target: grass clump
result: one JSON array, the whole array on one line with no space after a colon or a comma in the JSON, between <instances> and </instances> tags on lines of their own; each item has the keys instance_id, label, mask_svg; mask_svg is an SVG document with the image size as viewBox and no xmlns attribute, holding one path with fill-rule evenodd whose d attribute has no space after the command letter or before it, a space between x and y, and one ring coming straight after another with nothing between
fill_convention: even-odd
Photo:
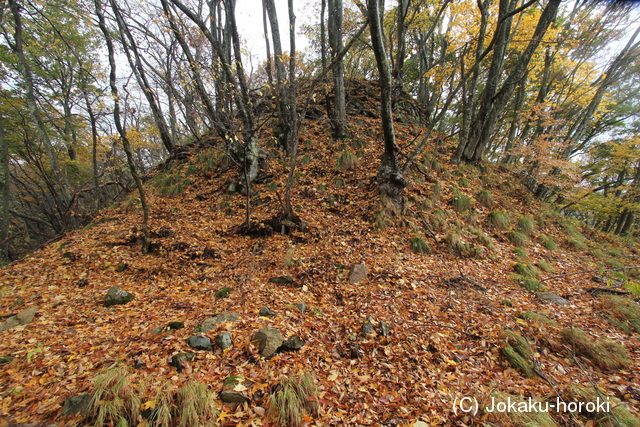
<instances>
[{"instance_id":1,"label":"grass clump","mask_svg":"<svg viewBox=\"0 0 640 427\"><path fill-rule=\"evenodd\" d=\"M557 250L557 244L554 239L550 236L543 234L539 234L539 239L542 245L548 250L554 251Z\"/></svg>"},{"instance_id":2,"label":"grass clump","mask_svg":"<svg viewBox=\"0 0 640 427\"><path fill-rule=\"evenodd\" d=\"M452 254L461 258L473 258L482 256L483 252L482 248L475 245L471 243L466 242L460 237L458 233L454 231L451 231L446 235L445 240L447 247Z\"/></svg>"},{"instance_id":3,"label":"grass clump","mask_svg":"<svg viewBox=\"0 0 640 427\"><path fill-rule=\"evenodd\" d=\"M304 373L298 376L291 376L283 378L280 382L277 389L269 398L267 404L267 412L268 416L276 426L301 427L303 423L304 414L306 413L311 416L316 416L319 414L318 393L314 377L307 373Z\"/></svg>"},{"instance_id":4,"label":"grass clump","mask_svg":"<svg viewBox=\"0 0 640 427\"><path fill-rule=\"evenodd\" d=\"M337 164L337 168L344 171L354 170L358 164L359 160L356 155L349 150L343 150L339 157Z\"/></svg>"},{"instance_id":5,"label":"grass clump","mask_svg":"<svg viewBox=\"0 0 640 427\"><path fill-rule=\"evenodd\" d=\"M601 368L608 369L619 369L627 367L632 363L628 352L625 347L608 339L603 338L599 339L595 339L587 334L582 330L578 328L569 328L561 331L560 334L567 344L576 354L584 356L588 358L596 365Z\"/></svg>"},{"instance_id":6,"label":"grass clump","mask_svg":"<svg viewBox=\"0 0 640 427\"><path fill-rule=\"evenodd\" d=\"M605 296L602 301L602 307L611 313L616 319L610 319L614 324L628 333L632 333L634 331L640 334L640 304L623 297L611 295L613 296Z\"/></svg>"},{"instance_id":7,"label":"grass clump","mask_svg":"<svg viewBox=\"0 0 640 427\"><path fill-rule=\"evenodd\" d=\"M529 241L529 239L527 235L517 230L511 230L507 233L507 237L511 242L511 243L517 247L523 247L527 245Z\"/></svg>"},{"instance_id":8,"label":"grass clump","mask_svg":"<svg viewBox=\"0 0 640 427\"><path fill-rule=\"evenodd\" d=\"M563 396L566 402L577 402L594 403L594 405L584 405L581 415L596 422L589 424L599 427L607 427L611 426L620 427L640 427L640 419L622 404L618 399L611 397L602 389L588 388L575 385L567 387L567 396ZM601 402L608 402L604 409L609 409L609 411L598 410L597 405L598 400ZM589 411L590 406L595 411Z\"/></svg>"},{"instance_id":9,"label":"grass clump","mask_svg":"<svg viewBox=\"0 0 640 427\"><path fill-rule=\"evenodd\" d=\"M414 253L419 254L427 254L431 252L431 249L429 244L427 241L420 237L416 237L412 239L411 238L410 245L411 249Z\"/></svg>"},{"instance_id":10,"label":"grass clump","mask_svg":"<svg viewBox=\"0 0 640 427\"><path fill-rule=\"evenodd\" d=\"M107 425L115 425L124 427L135 423L140 413L140 408L141 402L139 396L139 392L130 381L128 373L124 368L113 368L103 373L96 378L94 382L94 390L92 394L89 412L95 420L95 427L101 427Z\"/></svg>"},{"instance_id":11,"label":"grass clump","mask_svg":"<svg viewBox=\"0 0 640 427\"><path fill-rule=\"evenodd\" d=\"M546 272L547 273L552 273L555 271L554 270L553 266L549 263L545 261L541 260L540 260L536 262L536 266L542 271Z\"/></svg>"},{"instance_id":12,"label":"grass clump","mask_svg":"<svg viewBox=\"0 0 640 427\"><path fill-rule=\"evenodd\" d=\"M533 219L529 216L522 216L518 218L517 223L517 229L524 234L528 236L530 236L535 230L535 223Z\"/></svg>"},{"instance_id":13,"label":"grass clump","mask_svg":"<svg viewBox=\"0 0 640 427\"><path fill-rule=\"evenodd\" d=\"M468 197L461 194L455 194L452 199L452 205L455 211L459 213L465 212L471 209L472 205L472 200Z\"/></svg>"},{"instance_id":14,"label":"grass clump","mask_svg":"<svg viewBox=\"0 0 640 427\"><path fill-rule=\"evenodd\" d=\"M489 226L495 229L499 230L503 230L509 227L511 220L510 216L506 213L498 210L494 210L488 214L487 219Z\"/></svg>"},{"instance_id":15,"label":"grass clump","mask_svg":"<svg viewBox=\"0 0 640 427\"><path fill-rule=\"evenodd\" d=\"M557 322L543 314L536 313L531 311L527 311L519 316L523 319L532 321L540 324L554 327L557 326Z\"/></svg>"},{"instance_id":16,"label":"grass clump","mask_svg":"<svg viewBox=\"0 0 640 427\"><path fill-rule=\"evenodd\" d=\"M526 338L510 330L506 330L504 331L506 346L501 349L503 355L511 365L513 367L529 377L536 375L531 360L533 356L533 350Z\"/></svg>"},{"instance_id":17,"label":"grass clump","mask_svg":"<svg viewBox=\"0 0 640 427\"><path fill-rule=\"evenodd\" d=\"M478 193L477 193L475 197L479 204L484 207L489 208L491 208L494 204L494 199L491 193L487 190L484 190Z\"/></svg>"},{"instance_id":18,"label":"grass clump","mask_svg":"<svg viewBox=\"0 0 640 427\"><path fill-rule=\"evenodd\" d=\"M522 259L528 259L528 255L527 251L519 247L516 247L513 251L515 255Z\"/></svg>"},{"instance_id":19,"label":"grass clump","mask_svg":"<svg viewBox=\"0 0 640 427\"><path fill-rule=\"evenodd\" d=\"M523 262L519 262L514 265L514 269L517 273L526 278L535 278L535 279L539 278L541 271L534 265L529 263Z\"/></svg>"},{"instance_id":20,"label":"grass clump","mask_svg":"<svg viewBox=\"0 0 640 427\"><path fill-rule=\"evenodd\" d=\"M442 231L447 221L448 214L444 210L436 209L432 214L429 221L434 231Z\"/></svg>"},{"instance_id":21,"label":"grass clump","mask_svg":"<svg viewBox=\"0 0 640 427\"><path fill-rule=\"evenodd\" d=\"M191 380L183 386L178 389L175 398L175 409L174 420L178 415L180 421L175 425L179 427L213 426L218 413L214 403L216 397L214 392L208 389L207 385L195 380Z\"/></svg>"},{"instance_id":22,"label":"grass clump","mask_svg":"<svg viewBox=\"0 0 640 427\"><path fill-rule=\"evenodd\" d=\"M442 188L440 184L434 184L431 189L432 195L431 199L432 198L434 202L436 202L440 200L442 193Z\"/></svg>"}]
</instances>

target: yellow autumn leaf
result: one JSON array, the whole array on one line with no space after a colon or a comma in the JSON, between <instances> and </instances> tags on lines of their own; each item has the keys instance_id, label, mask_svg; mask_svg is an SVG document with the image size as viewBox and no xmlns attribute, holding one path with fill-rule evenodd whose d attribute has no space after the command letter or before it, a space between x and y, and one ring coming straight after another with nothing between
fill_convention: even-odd
<instances>
[{"instance_id":1,"label":"yellow autumn leaf","mask_svg":"<svg viewBox=\"0 0 640 427\"><path fill-rule=\"evenodd\" d=\"M141 405L141 410L155 409L156 405L156 401L154 400L149 400Z\"/></svg>"}]
</instances>

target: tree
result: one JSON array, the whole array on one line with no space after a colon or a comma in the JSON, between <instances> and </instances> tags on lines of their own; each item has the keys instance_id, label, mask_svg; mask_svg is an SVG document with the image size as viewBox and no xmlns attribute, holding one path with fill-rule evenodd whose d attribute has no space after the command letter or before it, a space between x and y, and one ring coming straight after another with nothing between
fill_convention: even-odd
<instances>
[{"instance_id":1,"label":"tree","mask_svg":"<svg viewBox=\"0 0 640 427\"><path fill-rule=\"evenodd\" d=\"M344 79L344 67L343 62L340 58L333 69L334 92L333 101L333 110L330 115L334 139L343 139L347 136L348 132L346 113L345 86ZM343 49L342 33L343 9L343 4L342 0L328 0L328 11L329 43L331 58L335 58Z\"/></svg>"},{"instance_id":2,"label":"tree","mask_svg":"<svg viewBox=\"0 0 640 427\"><path fill-rule=\"evenodd\" d=\"M0 113L0 268L9 262L8 251L8 244L7 240L9 231L9 218L10 186L9 159L8 141L5 136L4 119Z\"/></svg>"}]
</instances>

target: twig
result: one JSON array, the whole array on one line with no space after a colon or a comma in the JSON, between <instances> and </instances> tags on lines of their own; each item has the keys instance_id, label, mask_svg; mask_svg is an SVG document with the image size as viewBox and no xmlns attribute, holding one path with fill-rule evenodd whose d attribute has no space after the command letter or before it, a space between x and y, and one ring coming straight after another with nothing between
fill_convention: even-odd
<instances>
[{"instance_id":1,"label":"twig","mask_svg":"<svg viewBox=\"0 0 640 427\"><path fill-rule=\"evenodd\" d=\"M629 267L621 267L609 268L605 269L601 267L591 270L583 271L574 273L570 273L553 276L540 280L539 283L541 283L550 280L578 275L587 274L596 272L601 271L618 271L632 269L640 269L640 266L633 266Z\"/></svg>"}]
</instances>

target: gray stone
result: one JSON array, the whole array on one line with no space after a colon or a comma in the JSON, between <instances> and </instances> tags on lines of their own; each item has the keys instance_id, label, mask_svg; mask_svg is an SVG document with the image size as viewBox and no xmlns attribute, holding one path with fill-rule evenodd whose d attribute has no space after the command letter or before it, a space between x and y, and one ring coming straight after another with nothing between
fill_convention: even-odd
<instances>
[{"instance_id":1,"label":"gray stone","mask_svg":"<svg viewBox=\"0 0 640 427\"><path fill-rule=\"evenodd\" d=\"M273 283L284 284L290 284L294 282L294 278L291 276L284 275L284 276L273 277L269 279L269 282Z\"/></svg>"},{"instance_id":2,"label":"gray stone","mask_svg":"<svg viewBox=\"0 0 640 427\"><path fill-rule=\"evenodd\" d=\"M169 329L177 330L178 329L182 329L184 326L184 322L178 321L171 321L173 322L169 322L168 325L167 325Z\"/></svg>"},{"instance_id":3,"label":"gray stone","mask_svg":"<svg viewBox=\"0 0 640 427\"><path fill-rule=\"evenodd\" d=\"M301 349L304 345L305 341L300 338L300 337L296 335L289 338L285 341L283 342L282 347L286 350L297 350Z\"/></svg>"},{"instance_id":4,"label":"gray stone","mask_svg":"<svg viewBox=\"0 0 640 427\"><path fill-rule=\"evenodd\" d=\"M179 353L173 356L171 360L171 366L176 367L178 371L181 371L184 367L185 363L188 362L192 361L195 357L195 353L189 352L185 352L187 353Z\"/></svg>"},{"instance_id":5,"label":"gray stone","mask_svg":"<svg viewBox=\"0 0 640 427\"><path fill-rule=\"evenodd\" d=\"M78 415L81 416L87 416L89 413L92 396L89 394L84 394L71 397L64 401L61 415L64 416Z\"/></svg>"},{"instance_id":6,"label":"gray stone","mask_svg":"<svg viewBox=\"0 0 640 427\"><path fill-rule=\"evenodd\" d=\"M221 324L227 322L234 322L239 320L239 315L236 313L232 313L222 313L217 316L208 318L204 320L201 324L197 326L194 332L200 333L201 332L206 332L213 329L217 328Z\"/></svg>"},{"instance_id":7,"label":"gray stone","mask_svg":"<svg viewBox=\"0 0 640 427\"><path fill-rule=\"evenodd\" d=\"M240 391L233 390L234 388L240 384L239 378L235 376L231 376L224 381L223 389L220 394L221 400L226 403L242 403L249 402L249 399Z\"/></svg>"},{"instance_id":8,"label":"gray stone","mask_svg":"<svg viewBox=\"0 0 640 427\"><path fill-rule=\"evenodd\" d=\"M38 308L39 307L35 306L22 310L15 316L20 325L25 325L31 323L37 311Z\"/></svg>"},{"instance_id":9,"label":"gray stone","mask_svg":"<svg viewBox=\"0 0 640 427\"><path fill-rule=\"evenodd\" d=\"M120 305L125 304L129 302L134 299L134 295L126 291L120 289L114 286L115 287L110 288L107 293L104 300L104 305L107 307L114 305Z\"/></svg>"},{"instance_id":10,"label":"gray stone","mask_svg":"<svg viewBox=\"0 0 640 427\"><path fill-rule=\"evenodd\" d=\"M350 270L349 275L349 283L354 284L359 283L365 279L368 273L368 268L363 264L353 264Z\"/></svg>"},{"instance_id":11,"label":"gray stone","mask_svg":"<svg viewBox=\"0 0 640 427\"><path fill-rule=\"evenodd\" d=\"M259 315L265 317L270 316L274 316L277 314L274 312L266 307L262 307L259 312Z\"/></svg>"},{"instance_id":12,"label":"gray stone","mask_svg":"<svg viewBox=\"0 0 640 427\"><path fill-rule=\"evenodd\" d=\"M163 330L163 328L157 327L158 328L154 328L151 332L152 335L157 335L162 334Z\"/></svg>"},{"instance_id":13,"label":"gray stone","mask_svg":"<svg viewBox=\"0 0 640 427\"><path fill-rule=\"evenodd\" d=\"M304 314L306 310L306 304L302 303L294 303L295 306L299 309L302 314Z\"/></svg>"},{"instance_id":14,"label":"gray stone","mask_svg":"<svg viewBox=\"0 0 640 427\"><path fill-rule=\"evenodd\" d=\"M390 330L390 326L386 322L382 321L380 323L380 335L383 337L387 337L389 334Z\"/></svg>"},{"instance_id":15,"label":"gray stone","mask_svg":"<svg viewBox=\"0 0 640 427\"><path fill-rule=\"evenodd\" d=\"M224 333L219 333L215 338L215 342L218 347L223 350L224 350L232 346L232 334L227 332L222 332Z\"/></svg>"},{"instance_id":16,"label":"gray stone","mask_svg":"<svg viewBox=\"0 0 640 427\"><path fill-rule=\"evenodd\" d=\"M271 357L282 344L283 340L282 334L277 330L273 328L262 328L253 335L252 341L257 341L259 346L259 352L262 357L265 358Z\"/></svg>"},{"instance_id":17,"label":"gray stone","mask_svg":"<svg viewBox=\"0 0 640 427\"><path fill-rule=\"evenodd\" d=\"M372 318L368 316L362 326L362 334L365 336L375 335L375 330L373 325L372 322Z\"/></svg>"},{"instance_id":18,"label":"gray stone","mask_svg":"<svg viewBox=\"0 0 640 427\"><path fill-rule=\"evenodd\" d=\"M20 323L17 318L16 316L12 316L5 321L1 323L0 324L0 332L5 331L3 330L11 329L15 327L20 325Z\"/></svg>"},{"instance_id":19,"label":"gray stone","mask_svg":"<svg viewBox=\"0 0 640 427\"><path fill-rule=\"evenodd\" d=\"M569 304L569 302L565 299L551 292L536 292L536 296L541 300L545 302L549 302L558 304L564 306L570 305Z\"/></svg>"},{"instance_id":20,"label":"gray stone","mask_svg":"<svg viewBox=\"0 0 640 427\"><path fill-rule=\"evenodd\" d=\"M212 344L211 339L202 334L197 334L187 339L187 344L191 347L197 350L212 350Z\"/></svg>"}]
</instances>

